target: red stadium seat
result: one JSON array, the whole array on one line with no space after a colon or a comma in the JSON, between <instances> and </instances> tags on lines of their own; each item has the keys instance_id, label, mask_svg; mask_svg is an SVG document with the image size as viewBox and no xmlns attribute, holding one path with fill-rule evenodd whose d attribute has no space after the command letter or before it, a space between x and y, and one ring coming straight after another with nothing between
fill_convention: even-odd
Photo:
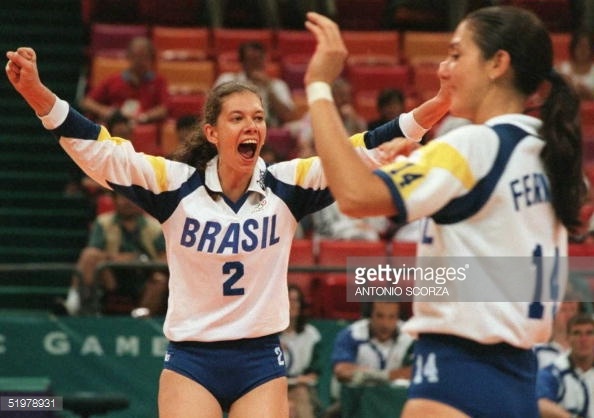
<instances>
[{"instance_id":1,"label":"red stadium seat","mask_svg":"<svg viewBox=\"0 0 594 418\"><path fill-rule=\"evenodd\" d=\"M409 31L406 31L403 36L403 47L402 54L404 58L409 64L413 65L418 62L441 62L446 58L448 51L449 44L451 40L452 33L448 32Z\"/></svg>"},{"instance_id":2,"label":"red stadium seat","mask_svg":"<svg viewBox=\"0 0 594 418\"><path fill-rule=\"evenodd\" d=\"M304 77L310 57L312 56L309 55L298 53L292 53L281 56L280 62L281 74L282 79L285 81L291 90L302 89L304 88Z\"/></svg>"},{"instance_id":3,"label":"red stadium seat","mask_svg":"<svg viewBox=\"0 0 594 418\"><path fill-rule=\"evenodd\" d=\"M413 66L414 92L420 101L424 101L434 96L439 91L440 83L437 73L440 64L433 62L416 62Z\"/></svg>"},{"instance_id":4,"label":"red stadium seat","mask_svg":"<svg viewBox=\"0 0 594 418\"><path fill-rule=\"evenodd\" d=\"M152 31L152 38L158 57L162 59L185 60L197 60L206 59L210 52L210 32L208 28L202 27L175 27L155 26Z\"/></svg>"},{"instance_id":5,"label":"red stadium seat","mask_svg":"<svg viewBox=\"0 0 594 418\"><path fill-rule=\"evenodd\" d=\"M393 241L392 244L392 256L409 257L416 257L417 251L417 243L413 241Z\"/></svg>"},{"instance_id":6,"label":"red stadium seat","mask_svg":"<svg viewBox=\"0 0 594 418\"><path fill-rule=\"evenodd\" d=\"M580 106L580 116L582 131L582 135L585 140L590 140L594 139L594 100L582 100Z\"/></svg>"},{"instance_id":7,"label":"red stadium seat","mask_svg":"<svg viewBox=\"0 0 594 418\"><path fill-rule=\"evenodd\" d=\"M99 55L103 55L120 57L124 57L129 43L134 37L141 36L149 37L150 34L148 25L142 24L121 24L93 23L90 29L90 40L88 52L88 57L93 57Z\"/></svg>"},{"instance_id":8,"label":"red stadium seat","mask_svg":"<svg viewBox=\"0 0 594 418\"><path fill-rule=\"evenodd\" d=\"M289 268L294 267L314 267L316 264L313 247L313 243L311 239L294 239L291 247L289 261ZM299 286L303 292L306 300L310 305L312 304L314 295L317 290L318 279L315 273L311 272L288 272L288 282Z\"/></svg>"},{"instance_id":9,"label":"red stadium seat","mask_svg":"<svg viewBox=\"0 0 594 418\"><path fill-rule=\"evenodd\" d=\"M556 33L550 33L553 49L554 59L555 63L560 63L560 62L568 60L570 54L569 47L571 39L571 34L567 32L560 32Z\"/></svg>"},{"instance_id":10,"label":"red stadium seat","mask_svg":"<svg viewBox=\"0 0 594 418\"><path fill-rule=\"evenodd\" d=\"M400 62L400 37L397 31L343 31L342 35L349 54L349 63L358 65L367 63L370 64L377 64L392 65Z\"/></svg>"},{"instance_id":11,"label":"red stadium seat","mask_svg":"<svg viewBox=\"0 0 594 418\"><path fill-rule=\"evenodd\" d=\"M299 54L311 57L311 55L315 49L316 44L315 39L309 31L303 30L294 30L282 29L276 32L275 53L280 59L290 54Z\"/></svg>"},{"instance_id":12,"label":"red stadium seat","mask_svg":"<svg viewBox=\"0 0 594 418\"><path fill-rule=\"evenodd\" d=\"M321 240L319 243L318 256L318 266L338 269L335 271L319 274L320 279L319 288L319 296L316 296L314 310L319 314L325 317L330 316L344 317L350 311L351 318L356 317L354 312L361 312L357 304L353 305L349 304L345 308L346 300L346 273L347 261L349 257L387 257L387 251L386 243L382 241L339 240ZM332 301L333 298L337 300ZM337 306L333 305L334 302Z\"/></svg>"},{"instance_id":13,"label":"red stadium seat","mask_svg":"<svg viewBox=\"0 0 594 418\"><path fill-rule=\"evenodd\" d=\"M319 244L318 263L323 266L328 266L347 267L347 257L383 257L387 255L387 250L386 243L382 241L343 240L321 240Z\"/></svg>"},{"instance_id":14,"label":"red stadium seat","mask_svg":"<svg viewBox=\"0 0 594 418\"><path fill-rule=\"evenodd\" d=\"M353 93L364 91L379 91L385 88L392 87L400 90L407 94L411 86L411 67L407 65L396 65L386 66L382 65L374 66L356 65L358 66L348 66L347 71L347 78L351 84Z\"/></svg>"},{"instance_id":15,"label":"red stadium seat","mask_svg":"<svg viewBox=\"0 0 594 418\"><path fill-rule=\"evenodd\" d=\"M136 151L151 155L162 155L162 151L159 145L159 126L156 124L137 124L134 128L132 138L133 145Z\"/></svg>"},{"instance_id":16,"label":"red stadium seat","mask_svg":"<svg viewBox=\"0 0 594 418\"><path fill-rule=\"evenodd\" d=\"M215 80L215 66L214 62L210 60L192 61L179 61L157 60L157 71L165 77L168 83L169 90L171 94L192 94L208 91L212 86Z\"/></svg>"},{"instance_id":17,"label":"red stadium seat","mask_svg":"<svg viewBox=\"0 0 594 418\"><path fill-rule=\"evenodd\" d=\"M360 116L364 118L368 122L375 120L379 118L379 114L377 106L377 102L378 92L374 90L365 90L353 94L353 101L355 108Z\"/></svg>"},{"instance_id":18,"label":"red stadium seat","mask_svg":"<svg viewBox=\"0 0 594 418\"><path fill-rule=\"evenodd\" d=\"M221 53L216 56L216 67L217 75L227 72L240 72L242 69L239 61L237 52L228 51ZM280 78L281 72L280 64L278 62L268 59L265 64L265 71L269 77Z\"/></svg>"},{"instance_id":19,"label":"red stadium seat","mask_svg":"<svg viewBox=\"0 0 594 418\"><path fill-rule=\"evenodd\" d=\"M319 307L316 313L318 317L337 320L355 320L361 318L362 314L362 307L360 302L347 302L347 276L344 274L328 274L320 283L319 289L316 296L319 303Z\"/></svg>"},{"instance_id":20,"label":"red stadium seat","mask_svg":"<svg viewBox=\"0 0 594 418\"><path fill-rule=\"evenodd\" d=\"M206 99L206 92L197 92L190 94L176 94L170 95L168 105L169 113L169 117L176 119L182 116L189 115L201 116Z\"/></svg>"},{"instance_id":21,"label":"red stadium seat","mask_svg":"<svg viewBox=\"0 0 594 418\"><path fill-rule=\"evenodd\" d=\"M214 56L218 56L219 54L231 52L237 55L240 44L250 41L257 41L262 43L266 48L269 55L273 54L274 49L273 36L273 31L270 29L241 29L215 28L212 31L213 52Z\"/></svg>"}]
</instances>

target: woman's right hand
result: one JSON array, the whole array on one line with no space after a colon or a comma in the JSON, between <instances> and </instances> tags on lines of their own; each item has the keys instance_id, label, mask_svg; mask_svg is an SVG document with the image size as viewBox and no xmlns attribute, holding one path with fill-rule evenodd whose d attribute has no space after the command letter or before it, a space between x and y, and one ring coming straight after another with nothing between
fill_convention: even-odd
<instances>
[{"instance_id":1,"label":"woman's right hand","mask_svg":"<svg viewBox=\"0 0 594 418\"><path fill-rule=\"evenodd\" d=\"M305 26L315 36L317 43L316 50L312 56L305 74L304 81L306 86L311 83L317 81L324 82L331 85L334 81L342 72L348 52L342 39L338 25L333 21L325 16L314 12L308 12Z\"/></svg>"}]
</instances>

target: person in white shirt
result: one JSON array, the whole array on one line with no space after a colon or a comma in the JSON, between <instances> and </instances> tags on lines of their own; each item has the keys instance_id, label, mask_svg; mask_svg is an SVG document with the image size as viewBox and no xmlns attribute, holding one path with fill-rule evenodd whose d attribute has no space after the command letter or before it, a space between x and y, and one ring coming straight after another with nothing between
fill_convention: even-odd
<instances>
[{"instance_id":1,"label":"person in white shirt","mask_svg":"<svg viewBox=\"0 0 594 418\"><path fill-rule=\"evenodd\" d=\"M539 370L537 378L537 393L540 412L542 418L594 418L594 318L588 314L578 314L570 319L567 325L567 330L570 347L570 351L557 357L551 365Z\"/></svg>"}]
</instances>

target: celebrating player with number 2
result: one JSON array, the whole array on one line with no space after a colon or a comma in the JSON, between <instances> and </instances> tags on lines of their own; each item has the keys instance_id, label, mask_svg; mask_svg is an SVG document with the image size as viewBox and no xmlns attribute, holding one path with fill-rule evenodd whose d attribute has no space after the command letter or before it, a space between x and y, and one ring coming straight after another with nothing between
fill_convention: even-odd
<instances>
[{"instance_id":1,"label":"celebrating player with number 2","mask_svg":"<svg viewBox=\"0 0 594 418\"><path fill-rule=\"evenodd\" d=\"M442 85L448 86L451 96L450 114L470 119L472 124L454 130L403 158L374 171L363 165L349 147L328 87L340 73L347 53L336 24L323 16L310 12L306 26L317 38L317 48L306 72L305 79L316 148L335 198L344 213L355 216L390 215L405 221L427 218L418 256L516 257L527 263L534 262L533 256L554 258L567 255L567 230L579 225L578 215L583 196L580 134L576 124L579 105L576 95L553 69L551 41L541 21L528 11L509 7L482 8L465 17L453 34L447 55L438 72ZM537 418L538 414L535 392L536 365L531 348L536 343L546 341L551 331L552 307L555 295L553 290L547 304L540 306L541 301L447 302L414 302L412 316L404 329L417 337L413 377L402 417L476 417ZM545 81L550 90L540 109L540 119L524 114L527 100ZM539 199L529 194L533 179L538 179L547 190ZM487 273L488 285L496 290L502 278L493 269ZM521 277L527 281L536 286L536 278ZM561 290L567 277L559 277ZM518 181L526 187L522 195Z\"/></svg>"},{"instance_id":2,"label":"celebrating player with number 2","mask_svg":"<svg viewBox=\"0 0 594 418\"><path fill-rule=\"evenodd\" d=\"M285 366L278 335L289 323L287 276L289 250L298 221L307 214L320 209L333 202L318 158L286 161L267 167L259 155L267 133L262 101L252 86L236 83L222 84L211 91L207 100L200 130L169 159L137 153L129 140L111 137L105 128L91 122L57 97L39 79L35 52L30 48L22 47L7 53L6 73L11 83L41 119L45 128L52 131L68 154L88 175L103 186L126 196L161 222L167 245L167 260L170 272L168 309L164 324L164 332L169 341L159 385L159 413L161 417L187 417L218 418L227 410L230 417L284 418L288 416L287 384ZM373 131L356 135L351 140L361 159L376 165L380 157L369 149L401 135L418 140L428 128L446 113L449 105L449 95L441 93L407 114Z\"/></svg>"}]
</instances>

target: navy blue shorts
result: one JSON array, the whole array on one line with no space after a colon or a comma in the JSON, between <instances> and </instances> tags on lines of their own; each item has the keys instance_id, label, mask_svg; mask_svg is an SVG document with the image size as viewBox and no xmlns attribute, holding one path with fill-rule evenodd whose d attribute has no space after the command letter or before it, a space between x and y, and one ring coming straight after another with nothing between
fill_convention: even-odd
<instances>
[{"instance_id":1,"label":"navy blue shorts","mask_svg":"<svg viewBox=\"0 0 594 418\"><path fill-rule=\"evenodd\" d=\"M474 418L539 418L535 388L536 384L536 360L532 350L522 350L506 344L485 345L466 339L448 335L421 334L414 348L415 360L408 397L429 399L449 405Z\"/></svg>"},{"instance_id":2,"label":"navy blue shorts","mask_svg":"<svg viewBox=\"0 0 594 418\"><path fill-rule=\"evenodd\" d=\"M174 371L195 381L207 389L218 401L224 411L228 411L232 403L251 390L260 385L278 377L286 376L286 369L278 334L258 338L216 342L170 342L165 355L164 368Z\"/></svg>"}]
</instances>

